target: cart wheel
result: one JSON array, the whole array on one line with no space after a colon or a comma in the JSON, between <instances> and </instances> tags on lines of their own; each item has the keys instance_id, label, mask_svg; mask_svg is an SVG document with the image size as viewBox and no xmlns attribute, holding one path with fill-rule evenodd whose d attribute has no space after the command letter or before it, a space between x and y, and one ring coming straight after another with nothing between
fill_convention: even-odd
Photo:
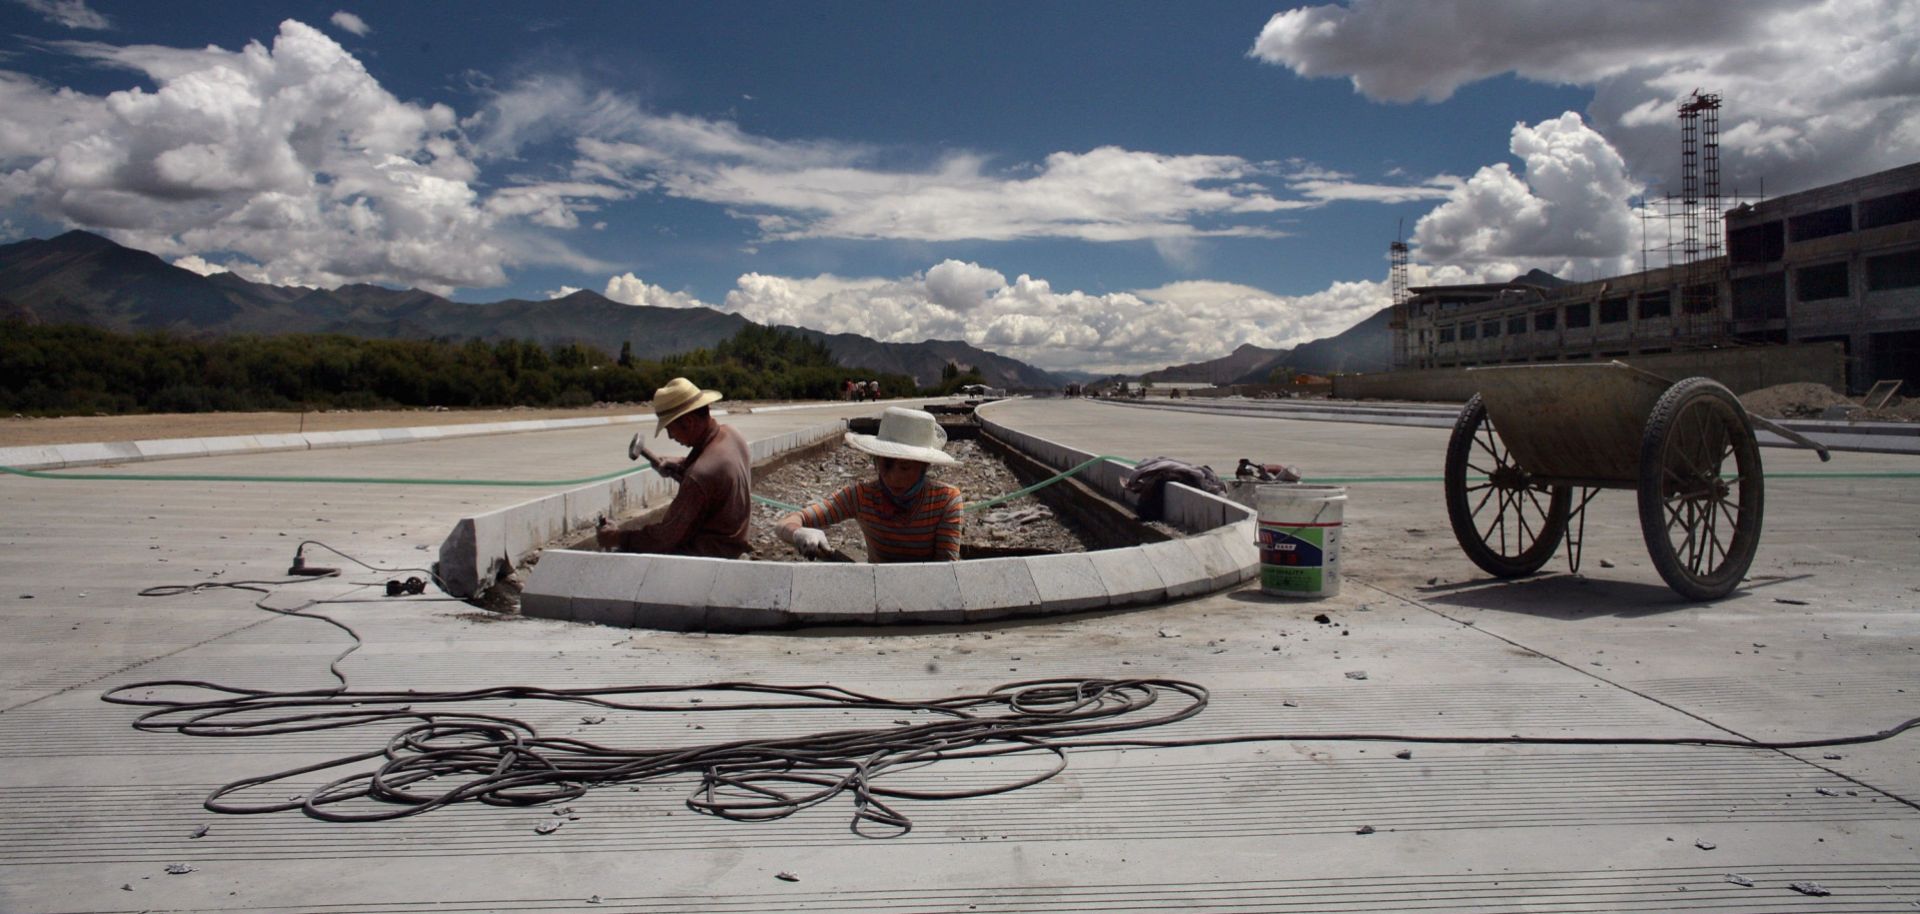
<instances>
[{"instance_id":1,"label":"cart wheel","mask_svg":"<svg viewBox=\"0 0 1920 914\"><path fill-rule=\"evenodd\" d=\"M1673 590L1693 600L1714 600L1731 593L1749 569L1759 542L1764 503L1764 483L1758 446L1744 407L1727 388L1709 379L1696 377L1680 381L1663 394L1651 413L1643 435L1638 500L1642 531L1655 567Z\"/></svg>"},{"instance_id":2,"label":"cart wheel","mask_svg":"<svg viewBox=\"0 0 1920 914\"><path fill-rule=\"evenodd\" d=\"M1537 571L1550 559L1565 533L1570 512L1571 488L1563 486L1550 487L1536 483L1515 463L1493 427L1481 397L1476 395L1467 403L1456 422L1447 451L1444 481L1449 518L1457 540L1470 559L1482 569L1498 577L1521 577ZM1487 480L1469 484L1468 473L1485 474Z\"/></svg>"}]
</instances>

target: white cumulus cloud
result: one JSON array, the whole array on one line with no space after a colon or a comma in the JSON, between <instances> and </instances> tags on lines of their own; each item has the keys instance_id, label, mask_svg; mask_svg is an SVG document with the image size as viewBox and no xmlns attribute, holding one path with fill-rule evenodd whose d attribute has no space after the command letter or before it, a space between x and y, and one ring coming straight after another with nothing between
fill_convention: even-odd
<instances>
[{"instance_id":1,"label":"white cumulus cloud","mask_svg":"<svg viewBox=\"0 0 1920 914\"><path fill-rule=\"evenodd\" d=\"M1534 265L1565 277L1618 274L1638 267L1632 257L1639 224L1628 202L1642 188L1630 179L1618 152L1574 112L1534 125L1515 125L1509 147L1524 167L1518 174L1505 162L1486 167L1451 191L1446 201L1416 222L1411 241L1424 261L1511 272L1514 264Z\"/></svg>"},{"instance_id":2,"label":"white cumulus cloud","mask_svg":"<svg viewBox=\"0 0 1920 914\"><path fill-rule=\"evenodd\" d=\"M210 262L197 255L186 255L172 261L172 265L204 276L209 276L230 271L226 266Z\"/></svg>"},{"instance_id":3,"label":"white cumulus cloud","mask_svg":"<svg viewBox=\"0 0 1920 914\"><path fill-rule=\"evenodd\" d=\"M1257 37L1250 55L1309 77L1346 77L1358 92L1382 102L1443 101L1464 85L1508 73L1536 82L1592 88L1589 124L1617 148L1656 192L1676 192L1680 162L1676 106L1696 89L1721 95L1723 182L1753 192L1763 180L1770 194L1801 189L1907 164L1920 157L1920 5L1907 0L1612 0L1602 3L1489 0L1455 3L1408 3L1356 0L1347 6L1321 5L1288 10L1272 17Z\"/></svg>"},{"instance_id":4,"label":"white cumulus cloud","mask_svg":"<svg viewBox=\"0 0 1920 914\"><path fill-rule=\"evenodd\" d=\"M610 278L603 294L608 299L626 304L659 307L697 307L703 304L686 292L673 292L645 282L630 272ZM566 295L578 290L563 286Z\"/></svg>"},{"instance_id":5,"label":"white cumulus cloud","mask_svg":"<svg viewBox=\"0 0 1920 914\"><path fill-rule=\"evenodd\" d=\"M1212 281L1179 282L1148 289L1096 294L1075 290L1057 290L1047 280L1022 274L1009 281L1002 273L976 263L946 260L918 275L897 278L742 274L723 302L713 305L679 293L668 294L629 273L608 282L608 297L627 302L686 307L715 307L767 325L799 326L831 333L853 333L886 342L917 342L929 339L959 340L1045 368L1133 372L1216 358L1246 342L1269 348L1286 348L1341 332L1391 303L1387 280L1339 282L1309 295L1280 295L1247 285ZM1460 267L1412 267L1414 285L1510 279L1511 264L1494 264L1492 274Z\"/></svg>"},{"instance_id":6,"label":"white cumulus cloud","mask_svg":"<svg viewBox=\"0 0 1920 914\"><path fill-rule=\"evenodd\" d=\"M49 85L18 73L0 71L0 206L27 206L53 221L99 230L118 241L170 258L218 255L249 280L316 286L379 281L439 291L504 284L506 266L537 262L606 269L528 227L574 227L576 214L631 192L590 181L480 183L478 166L453 109L396 99L342 46L310 26L288 19L270 44L254 42L237 51L69 41L48 46L101 66L134 71L148 83L97 96Z\"/></svg>"},{"instance_id":7,"label":"white cumulus cloud","mask_svg":"<svg viewBox=\"0 0 1920 914\"><path fill-rule=\"evenodd\" d=\"M345 11L336 11L330 18L330 22L338 28L358 36L363 37L372 32L371 27L359 16L353 13Z\"/></svg>"}]
</instances>

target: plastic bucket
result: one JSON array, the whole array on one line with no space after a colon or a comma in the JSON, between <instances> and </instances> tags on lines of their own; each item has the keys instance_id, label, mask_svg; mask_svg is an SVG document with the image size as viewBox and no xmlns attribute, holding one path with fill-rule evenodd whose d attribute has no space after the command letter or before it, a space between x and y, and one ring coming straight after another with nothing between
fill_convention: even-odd
<instances>
[{"instance_id":1,"label":"plastic bucket","mask_svg":"<svg viewBox=\"0 0 1920 914\"><path fill-rule=\"evenodd\" d=\"M1346 490L1339 486L1271 484L1259 486L1257 497L1261 591L1266 594L1280 597L1317 598L1337 595L1340 585L1340 546Z\"/></svg>"}]
</instances>

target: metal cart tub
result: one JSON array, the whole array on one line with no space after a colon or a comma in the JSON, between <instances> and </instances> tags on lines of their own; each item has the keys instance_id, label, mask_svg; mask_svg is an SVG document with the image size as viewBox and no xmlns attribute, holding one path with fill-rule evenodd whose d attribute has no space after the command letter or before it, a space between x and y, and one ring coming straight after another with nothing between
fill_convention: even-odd
<instances>
[{"instance_id":1,"label":"metal cart tub","mask_svg":"<svg viewBox=\"0 0 1920 914\"><path fill-rule=\"evenodd\" d=\"M1520 577L1541 569L1565 539L1570 569L1578 571L1586 505L1602 489L1635 489L1643 536L1655 568L1672 589L1691 600L1715 600L1733 592L1749 569L1759 543L1764 507L1764 477L1753 425L1758 424L1829 459L1826 449L1801 435L1748 413L1731 391L1713 380L1696 376L1677 383L1619 362L1471 368L1479 392L1463 408L1448 444L1444 480L1450 523L1464 551L1477 566L1498 577Z\"/></svg>"}]
</instances>

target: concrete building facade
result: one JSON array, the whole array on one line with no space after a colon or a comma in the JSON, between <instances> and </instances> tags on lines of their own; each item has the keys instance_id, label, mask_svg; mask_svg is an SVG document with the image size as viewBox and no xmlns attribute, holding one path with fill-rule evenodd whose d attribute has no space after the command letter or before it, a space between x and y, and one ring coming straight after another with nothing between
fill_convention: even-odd
<instances>
[{"instance_id":1,"label":"concrete building facade","mask_svg":"<svg viewBox=\"0 0 1920 914\"><path fill-rule=\"evenodd\" d=\"M1392 318L1396 367L1417 369L1613 358L1806 342L1840 343L1848 386L1858 392L1880 379L1904 379L1904 392L1920 391L1920 162L1852 180L1737 208L1724 214L1726 256L1589 282L1561 284L1537 275L1508 283L1418 288Z\"/></svg>"}]
</instances>

